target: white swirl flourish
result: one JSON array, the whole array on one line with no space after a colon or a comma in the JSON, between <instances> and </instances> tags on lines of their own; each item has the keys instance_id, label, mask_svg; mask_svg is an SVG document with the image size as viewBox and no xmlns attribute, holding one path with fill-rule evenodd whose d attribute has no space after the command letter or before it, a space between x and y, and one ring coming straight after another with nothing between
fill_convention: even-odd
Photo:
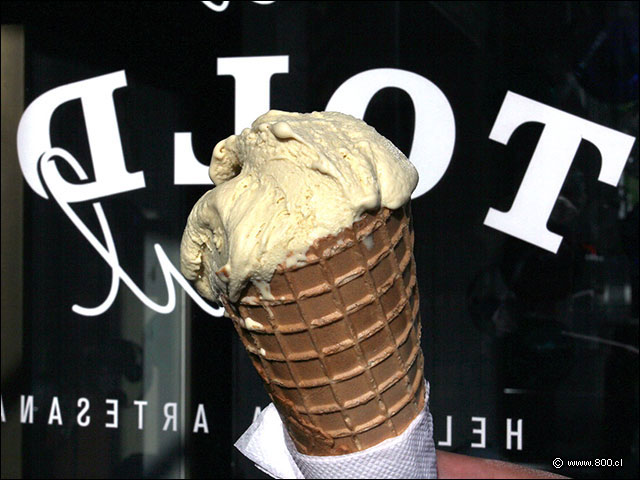
<instances>
[{"instance_id":1,"label":"white swirl flourish","mask_svg":"<svg viewBox=\"0 0 640 480\"><path fill-rule=\"evenodd\" d=\"M45 187L62 210L97 252L112 269L112 280L110 290L105 300L99 305L95 307L85 307L75 304L71 307L73 312L85 316L97 316L108 310L115 300L120 280L124 282L144 305L158 313L165 314L171 313L175 309L176 297L174 279L194 301L201 308L207 313L216 317L221 317L224 312L223 308L215 308L206 303L198 294L172 263L160 245L156 243L154 247L167 289L168 295L166 304L162 305L153 301L140 289L119 264L117 253L109 225L100 202L94 202L93 207L105 239L104 246L83 222L64 199L65 180L61 177L53 159L60 158L70 165L80 180L88 180L87 175L75 158L68 152L61 148L51 148L40 157L39 164L40 173Z\"/></svg>"}]
</instances>

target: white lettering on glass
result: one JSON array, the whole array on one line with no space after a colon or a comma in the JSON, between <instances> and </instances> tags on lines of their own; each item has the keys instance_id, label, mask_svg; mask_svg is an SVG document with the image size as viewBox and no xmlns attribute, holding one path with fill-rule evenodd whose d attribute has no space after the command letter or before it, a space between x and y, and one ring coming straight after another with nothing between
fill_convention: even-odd
<instances>
[{"instance_id":1,"label":"white lettering on glass","mask_svg":"<svg viewBox=\"0 0 640 480\"><path fill-rule=\"evenodd\" d=\"M144 413L143 411L144 407L148 405L148 401L134 400L134 405L136 405L138 409L138 429L141 430L143 429L144 421Z\"/></svg>"},{"instance_id":2,"label":"white lettering on glass","mask_svg":"<svg viewBox=\"0 0 640 480\"><path fill-rule=\"evenodd\" d=\"M471 443L472 448L486 448L486 417L472 417L471 420L473 422L480 422L480 428L472 430L472 433L480 435L480 441L478 442Z\"/></svg>"},{"instance_id":3,"label":"white lettering on glass","mask_svg":"<svg viewBox=\"0 0 640 480\"><path fill-rule=\"evenodd\" d=\"M415 112L415 122L413 140L409 157L419 173L419 182L411 197L415 199L428 191L439 182L449 165L453 151L455 140L455 121L452 109L444 93L429 80L413 72L391 68L381 68L366 71L353 76L343 83L334 93L327 105L326 111L338 111L362 119L372 97L383 88L392 87L402 89L411 97Z\"/></svg>"},{"instance_id":4,"label":"white lettering on glass","mask_svg":"<svg viewBox=\"0 0 640 480\"><path fill-rule=\"evenodd\" d=\"M129 173L126 169L113 99L113 91L127 85L124 70L69 84L52 89L35 99L24 112L19 123L17 135L17 145L19 161L25 180L38 195L48 198L38 175L38 163L42 154L52 148L50 136L50 124L53 113L61 105L72 100L81 99L95 177L95 181L76 184L65 182L65 188L60 191L67 203L79 202L133 190L144 188L146 183L142 172Z\"/></svg>"},{"instance_id":5,"label":"white lettering on glass","mask_svg":"<svg viewBox=\"0 0 640 480\"><path fill-rule=\"evenodd\" d=\"M563 237L549 231L546 226L580 143L584 139L594 144L600 152L602 160L599 181L616 186L624 168L635 139L627 134L605 127L514 93L508 91L488 138L506 145L515 129L526 122L538 122L544 124L544 128L510 210L503 212L490 208L484 221L486 225L555 253L558 249Z\"/></svg>"},{"instance_id":6,"label":"white lettering on glass","mask_svg":"<svg viewBox=\"0 0 640 480\"><path fill-rule=\"evenodd\" d=\"M448 415L446 417L446 440L442 441L438 441L438 446L442 446L451 447L452 445L452 416Z\"/></svg>"},{"instance_id":7,"label":"white lettering on glass","mask_svg":"<svg viewBox=\"0 0 640 480\"><path fill-rule=\"evenodd\" d=\"M231 1L223 1L219 4L215 2L211 1L202 1L203 4L208 8L216 12L221 12L225 11L228 7ZM274 1L253 1L252 3L263 5L269 5L276 2Z\"/></svg>"},{"instance_id":8,"label":"white lettering on glass","mask_svg":"<svg viewBox=\"0 0 640 480\"><path fill-rule=\"evenodd\" d=\"M516 437L517 446L516 447L518 451L522 450L523 436L523 423L522 419L517 419L516 425L517 425L515 432L512 428L512 419L507 417L506 424L506 449L511 450L512 448L512 437Z\"/></svg>"},{"instance_id":9,"label":"white lettering on glass","mask_svg":"<svg viewBox=\"0 0 640 480\"><path fill-rule=\"evenodd\" d=\"M90 403L88 399L84 397L78 399L77 405L80 409L77 418L77 422L79 426L83 427L87 427L90 423L90 417L87 413L90 407Z\"/></svg>"},{"instance_id":10,"label":"white lettering on glass","mask_svg":"<svg viewBox=\"0 0 640 480\"><path fill-rule=\"evenodd\" d=\"M52 400L49 417L47 423L51 426L54 422L59 425L63 425L60 408L58 397L54 396Z\"/></svg>"},{"instance_id":11,"label":"white lettering on glass","mask_svg":"<svg viewBox=\"0 0 640 480\"><path fill-rule=\"evenodd\" d=\"M196 418L194 422L193 433L197 433L201 428L205 433L209 434L208 424L203 404L198 404L196 415Z\"/></svg>"},{"instance_id":12,"label":"white lettering on glass","mask_svg":"<svg viewBox=\"0 0 640 480\"><path fill-rule=\"evenodd\" d=\"M172 313L176 304L175 280L205 313L218 317L223 315L225 309L212 307L201 298L173 264L158 243L154 247L167 289L167 302L163 305L152 300L141 291L119 264L118 256L109 225L99 201L92 203L105 244L97 238L74 212L69 204L143 188L145 183L142 171L131 173L126 170L113 99L113 91L127 85L124 70L54 88L39 97L25 109L18 128L18 151L20 164L26 181L37 194L45 198L51 196L112 270L111 286L105 300L96 307L71 306L78 315L97 316L108 310L115 300L120 281L124 282L145 306L159 313ZM561 111L508 91L490 135L491 140L506 144L517 127L526 122L542 122L545 126L510 211L504 212L489 208L484 224L556 253L562 237L547 230L546 224L582 138L594 143L603 158L598 180L616 186L635 139L630 136ZM450 104L440 89L427 79L412 72L389 68L366 71L351 77L338 88L327 104L327 110L339 111L362 118L372 97L383 88L399 88L410 94L415 110L414 136L410 156L420 175L419 184L411 197L415 198L428 191L441 180L450 162L455 140L455 121ZM273 74L288 73L289 56L277 56L218 58L218 75L229 75L235 78L235 133L270 108L270 81ZM71 100L81 100L95 177L92 182L76 159L66 150L52 146L49 132L52 115L59 106ZM175 133L175 184L210 184L206 165L199 163L192 152L191 133ZM62 178L53 158L62 159L73 169L80 182L74 184Z\"/></svg>"},{"instance_id":13,"label":"white lettering on glass","mask_svg":"<svg viewBox=\"0 0 640 480\"><path fill-rule=\"evenodd\" d=\"M20 423L25 424L23 423L33 424L34 420L33 418L34 414L34 397L31 395L26 396L22 395L20 397Z\"/></svg>"},{"instance_id":14,"label":"white lettering on glass","mask_svg":"<svg viewBox=\"0 0 640 480\"><path fill-rule=\"evenodd\" d=\"M230 3L230 1L223 1L218 4L212 1L202 1L202 3L210 9L216 12L221 12L225 10L226 10Z\"/></svg>"},{"instance_id":15,"label":"white lettering on glass","mask_svg":"<svg viewBox=\"0 0 640 480\"><path fill-rule=\"evenodd\" d=\"M275 74L287 74L289 69L289 56L277 56L224 57L217 59L217 72L219 76L231 75L235 80L235 95L234 130L237 135L256 118L270 109L270 85L271 77ZM198 161L193 152L190 132L177 132L174 136L174 185L212 185L208 173L208 166Z\"/></svg>"},{"instance_id":16,"label":"white lettering on glass","mask_svg":"<svg viewBox=\"0 0 640 480\"><path fill-rule=\"evenodd\" d=\"M109 225L100 202L94 202L93 207L105 240L106 248L96 237L77 215L65 199L64 190L68 183L61 177L53 159L59 158L67 162L72 168L80 180L85 180L87 175L74 157L65 150L60 148L51 148L42 155L40 163L41 175L52 197L75 226L85 237L91 245L102 257L112 269L112 280L110 292L105 300L101 305L91 308L73 305L72 310L79 315L90 316L96 316L105 312L112 304L116 296L120 279L124 282L145 306L159 313L169 313L174 310L176 301L175 287L172 278L177 282L194 301L206 312L214 316L222 316L224 309L210 307L198 294L172 263L160 245L155 243L154 247L168 292L167 304L162 305L151 300L133 281L119 264L117 253Z\"/></svg>"},{"instance_id":17,"label":"white lettering on glass","mask_svg":"<svg viewBox=\"0 0 640 480\"><path fill-rule=\"evenodd\" d=\"M118 428L119 404L117 399L106 399L105 402L107 405L111 405L113 408L106 410L106 415L112 417L112 421L105 423L105 428Z\"/></svg>"},{"instance_id":18,"label":"white lettering on glass","mask_svg":"<svg viewBox=\"0 0 640 480\"><path fill-rule=\"evenodd\" d=\"M165 418L165 422L162 428L163 431L166 431L169 427L170 423L172 425L172 429L174 432L177 431L177 403L173 402L170 402L165 404L163 409Z\"/></svg>"},{"instance_id":19,"label":"white lettering on glass","mask_svg":"<svg viewBox=\"0 0 640 480\"><path fill-rule=\"evenodd\" d=\"M213 185L208 173L209 167L198 160L193 151L192 144L192 136L191 132L178 132L174 134L174 185Z\"/></svg>"},{"instance_id":20,"label":"white lettering on glass","mask_svg":"<svg viewBox=\"0 0 640 480\"><path fill-rule=\"evenodd\" d=\"M289 72L289 59L287 55L277 56L224 57L217 59L217 74L221 76L230 75L235 79L235 88L234 133L238 134L255 120L258 116L267 112L270 108L270 79L275 74L284 74Z\"/></svg>"}]
</instances>

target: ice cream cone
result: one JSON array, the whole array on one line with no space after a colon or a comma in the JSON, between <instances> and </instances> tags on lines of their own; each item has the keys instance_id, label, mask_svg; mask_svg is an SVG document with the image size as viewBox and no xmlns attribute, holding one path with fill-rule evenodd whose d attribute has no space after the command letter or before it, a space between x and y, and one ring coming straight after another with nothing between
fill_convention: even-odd
<instances>
[{"instance_id":1,"label":"ice cream cone","mask_svg":"<svg viewBox=\"0 0 640 480\"><path fill-rule=\"evenodd\" d=\"M402 433L424 407L423 359L420 343L420 318L409 204L396 210L382 209L374 214L368 214L338 234L316 241L308 251L304 266L279 266L267 288L257 288L252 282L245 288L237 302L221 298L298 451L310 455L339 455L363 450Z\"/></svg>"}]
</instances>

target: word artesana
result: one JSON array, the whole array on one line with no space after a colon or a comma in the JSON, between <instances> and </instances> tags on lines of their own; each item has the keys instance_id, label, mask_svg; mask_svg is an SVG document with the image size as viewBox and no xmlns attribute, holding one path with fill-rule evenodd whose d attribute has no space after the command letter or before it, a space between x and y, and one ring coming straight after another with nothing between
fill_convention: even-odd
<instances>
[{"instance_id":1,"label":"word artesana","mask_svg":"<svg viewBox=\"0 0 640 480\"><path fill-rule=\"evenodd\" d=\"M59 426L74 423L81 427L89 427L92 423L91 413L100 409L100 418L107 417L103 428L120 429L123 422L120 417L121 408L136 409L137 429L144 430L149 415L161 415L152 420L157 425L162 424L162 431L177 432L182 429L179 425L179 402L168 402L158 405L151 405L145 400L135 400L130 404L122 407L118 399L106 399L97 406L85 397L78 398L74 406L64 404L64 415L58 396L53 396L49 404L41 408L35 405L34 395L20 395L20 424L34 424L36 411L38 415L38 420L43 422L46 416L46 425ZM523 450L523 419L505 418L505 449L510 450L514 449ZM473 416L463 421L469 422L473 439L470 448L485 449L487 444L487 416ZM204 404L199 403L196 408L193 421L189 426L192 433L210 434L209 425ZM439 447L449 447L453 446L452 430L453 416L446 416L445 436L441 439L435 439ZM3 400L0 395L2 423L7 423ZM260 412L260 407L255 408L254 420ZM73 415L69 413L75 406L76 410Z\"/></svg>"}]
</instances>

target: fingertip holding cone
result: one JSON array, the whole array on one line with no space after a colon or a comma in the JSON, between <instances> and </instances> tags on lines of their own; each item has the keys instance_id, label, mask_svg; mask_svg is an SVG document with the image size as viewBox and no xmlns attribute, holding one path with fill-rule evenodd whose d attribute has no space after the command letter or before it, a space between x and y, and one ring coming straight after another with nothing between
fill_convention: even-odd
<instances>
[{"instance_id":1,"label":"fingertip holding cone","mask_svg":"<svg viewBox=\"0 0 640 480\"><path fill-rule=\"evenodd\" d=\"M420 346L420 317L409 203L397 210L382 209L374 214L368 214L337 235L318 240L309 248L306 265L290 267L279 266L269 285L270 296L250 283L236 303L222 300L298 451L308 455L339 455L363 450L402 433L424 407L423 355Z\"/></svg>"}]
</instances>

